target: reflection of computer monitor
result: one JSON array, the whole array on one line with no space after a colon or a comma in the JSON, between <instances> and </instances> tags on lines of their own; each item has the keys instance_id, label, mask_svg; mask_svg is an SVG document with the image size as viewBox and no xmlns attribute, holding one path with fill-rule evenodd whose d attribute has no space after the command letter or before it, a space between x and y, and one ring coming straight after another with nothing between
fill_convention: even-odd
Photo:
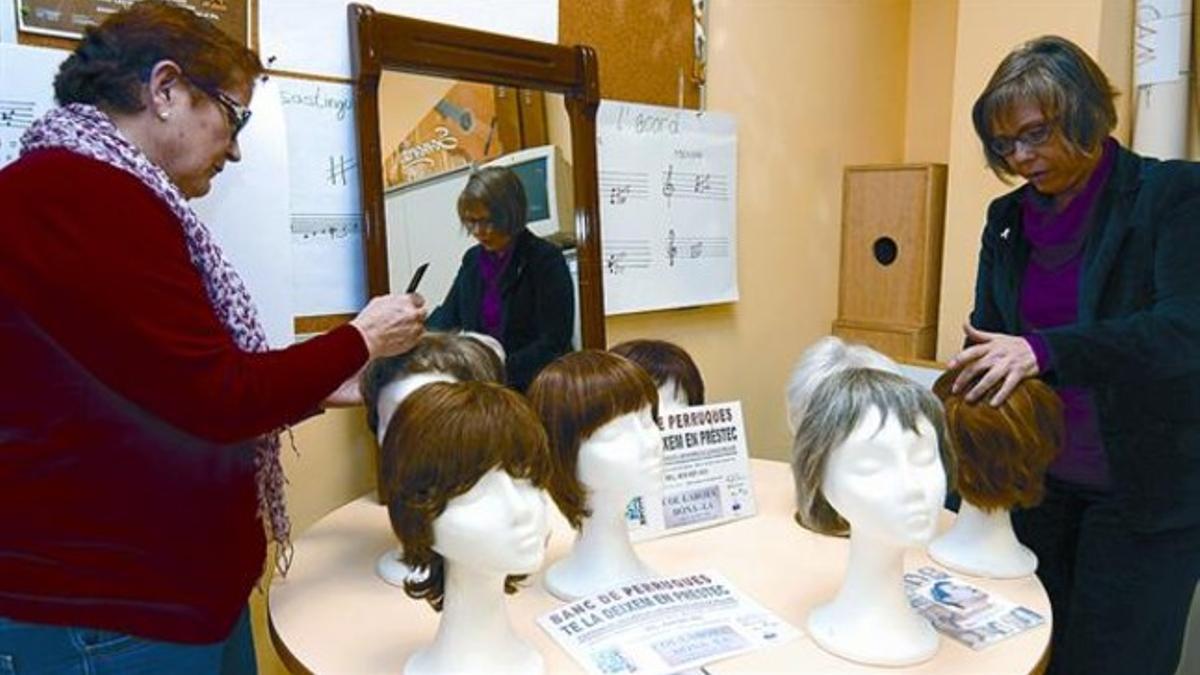
<instances>
[{"instance_id":1,"label":"reflection of computer monitor","mask_svg":"<svg viewBox=\"0 0 1200 675\"><path fill-rule=\"evenodd\" d=\"M525 190L527 199L527 225L530 230L543 237L561 232L574 233L573 179L571 168L556 145L546 145L522 150L507 154L489 162L484 166L504 166L510 168L519 177Z\"/></svg>"}]
</instances>

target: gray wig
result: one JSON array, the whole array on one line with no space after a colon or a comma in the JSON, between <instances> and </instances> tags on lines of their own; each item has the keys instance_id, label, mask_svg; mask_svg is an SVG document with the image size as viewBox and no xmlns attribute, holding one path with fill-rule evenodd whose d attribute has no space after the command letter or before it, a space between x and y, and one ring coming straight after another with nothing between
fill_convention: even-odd
<instances>
[{"instance_id":1,"label":"gray wig","mask_svg":"<svg viewBox=\"0 0 1200 675\"><path fill-rule=\"evenodd\" d=\"M788 420L793 435L798 430L810 401L817 387L832 374L854 368L872 368L898 374L900 370L896 363L886 356L868 347L857 344L849 344L834 336L828 336L817 341L802 354L794 369L787 388Z\"/></svg>"},{"instance_id":2,"label":"gray wig","mask_svg":"<svg viewBox=\"0 0 1200 675\"><path fill-rule=\"evenodd\" d=\"M846 535L850 526L827 501L821 488L829 455L846 440L871 408L877 408L881 414L881 427L891 415L908 431L916 432L919 419L925 417L934 428L942 461L950 486L955 472L949 445L946 441L944 416L941 403L930 391L903 376L871 368L851 368L829 376L816 386L794 440L792 462L797 498L796 520L806 528L822 534Z\"/></svg>"}]
</instances>

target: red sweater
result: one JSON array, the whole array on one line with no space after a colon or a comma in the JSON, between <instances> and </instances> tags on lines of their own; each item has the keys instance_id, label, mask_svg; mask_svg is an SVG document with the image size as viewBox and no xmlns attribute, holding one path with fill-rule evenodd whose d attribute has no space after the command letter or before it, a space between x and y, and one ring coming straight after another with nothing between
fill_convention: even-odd
<instances>
[{"instance_id":1,"label":"red sweater","mask_svg":"<svg viewBox=\"0 0 1200 675\"><path fill-rule=\"evenodd\" d=\"M264 565L265 541L256 506L252 438L301 418L364 363L368 354L360 334L349 325L287 349L261 354L242 353L214 312L189 257L180 225L167 207L132 175L62 150L37 151L0 171L0 362L5 383L0 389L0 615L17 620L110 629L162 640L203 643L225 638Z\"/></svg>"}]
</instances>

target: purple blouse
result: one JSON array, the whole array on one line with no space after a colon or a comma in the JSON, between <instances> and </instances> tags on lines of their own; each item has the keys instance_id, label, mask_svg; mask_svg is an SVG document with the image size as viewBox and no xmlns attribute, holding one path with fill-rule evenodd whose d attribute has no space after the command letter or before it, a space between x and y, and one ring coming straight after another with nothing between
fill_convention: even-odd
<instances>
[{"instance_id":1,"label":"purple blouse","mask_svg":"<svg viewBox=\"0 0 1200 675\"><path fill-rule=\"evenodd\" d=\"M503 342L503 313L500 284L501 277L512 257L516 237L508 246L495 253L481 247L479 267L483 290L480 308L481 324L484 332Z\"/></svg>"},{"instance_id":2,"label":"purple blouse","mask_svg":"<svg viewBox=\"0 0 1200 675\"><path fill-rule=\"evenodd\" d=\"M1036 356L1039 370L1044 372L1053 368L1047 343L1037 331L1076 322L1078 312L1079 285L1086 241L1096 219L1095 205L1114 165L1116 142L1111 138L1105 141L1102 158L1082 191L1071 200L1061 212L1054 212L1052 200L1028 188L1022 203L1023 235L1030 247L1030 259L1024 273L1020 293L1020 314L1024 333ZM1095 488L1107 488L1110 484L1109 469L1099 429L1093 393L1088 388L1064 386L1055 388L1064 405L1065 440L1063 449L1047 470L1049 474L1062 480Z\"/></svg>"}]
</instances>

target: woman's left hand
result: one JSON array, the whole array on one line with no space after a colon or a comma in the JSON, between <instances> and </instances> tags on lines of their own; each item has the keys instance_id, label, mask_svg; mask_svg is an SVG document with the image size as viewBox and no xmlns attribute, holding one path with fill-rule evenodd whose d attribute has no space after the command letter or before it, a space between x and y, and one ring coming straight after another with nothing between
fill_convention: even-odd
<instances>
[{"instance_id":1,"label":"woman's left hand","mask_svg":"<svg viewBox=\"0 0 1200 675\"><path fill-rule=\"evenodd\" d=\"M970 382L975 382L965 396L966 402L975 402L998 383L1003 383L989 401L990 406L1000 406L1015 389L1022 379L1035 376L1039 373L1037 360L1032 348L1024 338L1001 333L986 332L965 324L964 331L971 345L952 358L948 365L950 369L964 366L952 386L953 393L960 393Z\"/></svg>"},{"instance_id":2,"label":"woman's left hand","mask_svg":"<svg viewBox=\"0 0 1200 675\"><path fill-rule=\"evenodd\" d=\"M362 404L363 400L359 386L359 379L366 365L343 383L322 401L321 408L334 408L349 407Z\"/></svg>"}]
</instances>

